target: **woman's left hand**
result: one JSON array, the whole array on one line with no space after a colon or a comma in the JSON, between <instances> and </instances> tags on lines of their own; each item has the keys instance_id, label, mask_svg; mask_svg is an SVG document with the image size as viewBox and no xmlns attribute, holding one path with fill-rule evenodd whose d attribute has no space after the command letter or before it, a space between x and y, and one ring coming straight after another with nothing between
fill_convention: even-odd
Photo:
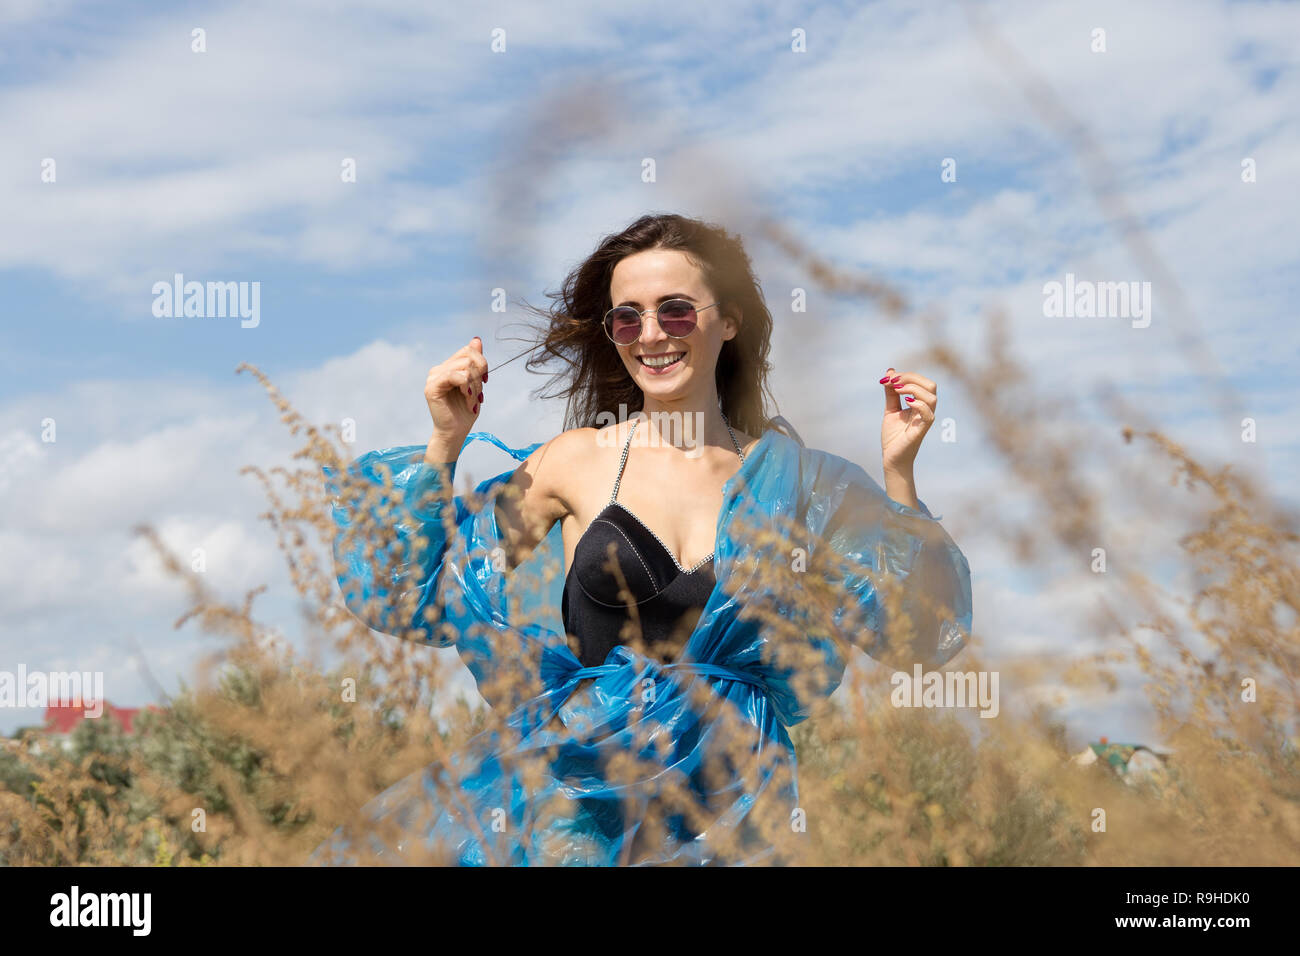
<instances>
[{"instance_id":1,"label":"woman's left hand","mask_svg":"<svg viewBox=\"0 0 1300 956\"><path fill-rule=\"evenodd\" d=\"M935 408L937 404L937 385L931 380L913 372L898 373L891 367L880 382L885 391L885 409L882 421L881 436L883 467L886 473L892 473L910 478L914 462L923 439L935 419Z\"/></svg>"}]
</instances>

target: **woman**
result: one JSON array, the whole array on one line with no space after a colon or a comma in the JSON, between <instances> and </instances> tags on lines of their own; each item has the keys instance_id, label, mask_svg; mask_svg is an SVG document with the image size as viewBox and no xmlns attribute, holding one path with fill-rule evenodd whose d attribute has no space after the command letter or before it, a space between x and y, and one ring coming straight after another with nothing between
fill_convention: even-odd
<instances>
[{"instance_id":1,"label":"woman","mask_svg":"<svg viewBox=\"0 0 1300 956\"><path fill-rule=\"evenodd\" d=\"M488 365L478 337L429 372L424 390L434 429L427 445L381 449L352 463L346 502L337 475L326 469L340 535L335 541L339 581L350 609L376 630L441 646L456 645L493 709L509 716L455 758L403 780L367 806L365 844L382 859L401 860L419 848L464 863L740 863L784 858L773 845L798 814L793 751L787 730L839 684L849 645L903 666L941 664L959 651L972 624L969 571L965 558L914 492L913 462L935 414L936 385L917 373L884 370L883 490L858 465L805 447L787 423L765 415L771 318L740 242L718 227L674 215L644 216L600 244L554 295L537 364L559 357L566 367L557 377L567 402L566 430L545 444L515 451L487 433L470 433L487 399ZM523 464L480 484L473 495L450 498L461 448L479 438L494 442ZM354 859L356 843L341 831L314 855L321 862ZM356 510L351 494L367 491L380 506Z\"/></svg>"}]
</instances>

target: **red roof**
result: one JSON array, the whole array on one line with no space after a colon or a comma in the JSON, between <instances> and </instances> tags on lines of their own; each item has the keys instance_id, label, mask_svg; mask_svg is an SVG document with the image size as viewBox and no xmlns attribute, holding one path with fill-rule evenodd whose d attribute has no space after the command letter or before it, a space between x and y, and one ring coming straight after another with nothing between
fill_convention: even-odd
<instances>
[{"instance_id":1,"label":"red roof","mask_svg":"<svg viewBox=\"0 0 1300 956\"><path fill-rule=\"evenodd\" d=\"M70 701L62 701L47 707L45 713L46 730L53 733L68 734L84 719L87 708L78 698ZM142 708L117 708L105 701L103 705L103 716L114 718L126 733L132 733L134 720ZM146 710L157 711L157 707L149 706Z\"/></svg>"}]
</instances>

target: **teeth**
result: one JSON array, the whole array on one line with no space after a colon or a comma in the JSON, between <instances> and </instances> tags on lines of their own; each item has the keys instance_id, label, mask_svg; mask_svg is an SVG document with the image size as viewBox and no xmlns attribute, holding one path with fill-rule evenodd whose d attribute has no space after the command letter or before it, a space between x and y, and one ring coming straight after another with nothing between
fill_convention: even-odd
<instances>
[{"instance_id":1,"label":"teeth","mask_svg":"<svg viewBox=\"0 0 1300 956\"><path fill-rule=\"evenodd\" d=\"M682 357L685 353L673 353L673 354L661 356L641 356L640 358L643 364L653 367L663 367L672 363Z\"/></svg>"}]
</instances>

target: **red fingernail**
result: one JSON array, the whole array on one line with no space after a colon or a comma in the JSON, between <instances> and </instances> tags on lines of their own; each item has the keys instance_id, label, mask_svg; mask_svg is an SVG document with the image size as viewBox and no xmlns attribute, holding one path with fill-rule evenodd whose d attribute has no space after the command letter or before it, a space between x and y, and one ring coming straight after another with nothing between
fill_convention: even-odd
<instances>
[{"instance_id":1,"label":"red fingernail","mask_svg":"<svg viewBox=\"0 0 1300 956\"><path fill-rule=\"evenodd\" d=\"M905 396L905 401L909 402L910 403L914 401L914 398L911 396Z\"/></svg>"},{"instance_id":2,"label":"red fingernail","mask_svg":"<svg viewBox=\"0 0 1300 956\"><path fill-rule=\"evenodd\" d=\"M901 389L905 387L902 383L896 383L891 386L895 388L896 389Z\"/></svg>"},{"instance_id":3,"label":"red fingernail","mask_svg":"<svg viewBox=\"0 0 1300 956\"><path fill-rule=\"evenodd\" d=\"M473 407L472 412L477 412L479 405L476 403Z\"/></svg>"},{"instance_id":4,"label":"red fingernail","mask_svg":"<svg viewBox=\"0 0 1300 956\"><path fill-rule=\"evenodd\" d=\"M901 379L901 375L892 378L890 382L899 382Z\"/></svg>"},{"instance_id":5,"label":"red fingernail","mask_svg":"<svg viewBox=\"0 0 1300 956\"><path fill-rule=\"evenodd\" d=\"M483 380L486 383L488 380L488 374L490 373L485 372Z\"/></svg>"},{"instance_id":6,"label":"red fingernail","mask_svg":"<svg viewBox=\"0 0 1300 956\"><path fill-rule=\"evenodd\" d=\"M483 393L479 391L478 397L478 401L481 402L483 401Z\"/></svg>"},{"instance_id":7,"label":"red fingernail","mask_svg":"<svg viewBox=\"0 0 1300 956\"><path fill-rule=\"evenodd\" d=\"M884 384L889 381L889 376L884 376L886 377L882 377L879 381L880 384Z\"/></svg>"}]
</instances>

